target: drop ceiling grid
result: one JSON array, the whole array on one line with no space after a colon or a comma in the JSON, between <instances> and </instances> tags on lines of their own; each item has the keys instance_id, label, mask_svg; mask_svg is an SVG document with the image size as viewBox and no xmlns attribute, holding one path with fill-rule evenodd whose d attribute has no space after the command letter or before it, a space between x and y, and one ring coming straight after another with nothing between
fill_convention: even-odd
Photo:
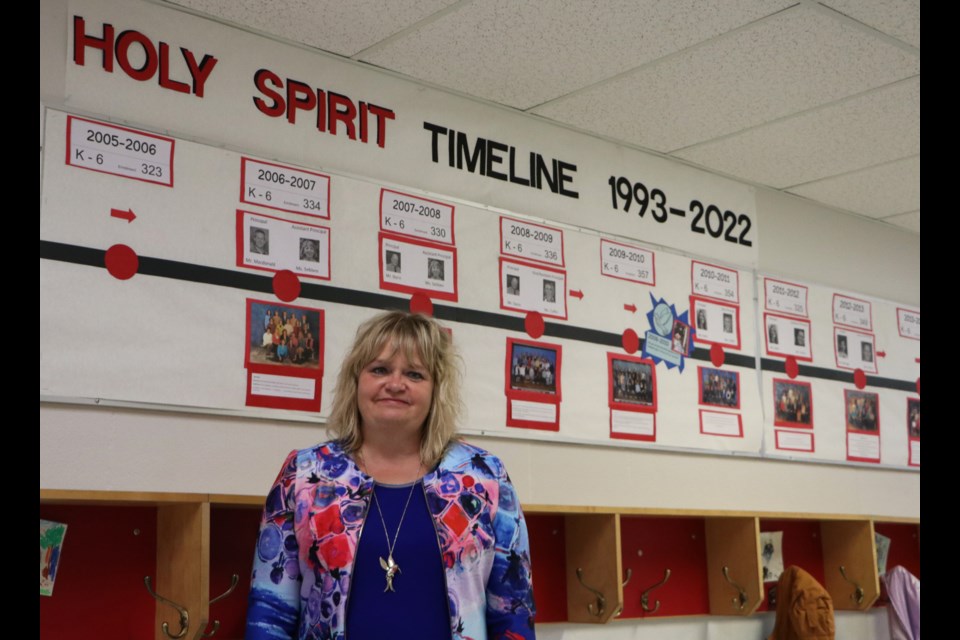
<instances>
[{"instance_id":1,"label":"drop ceiling grid","mask_svg":"<svg viewBox=\"0 0 960 640\"><path fill-rule=\"evenodd\" d=\"M174 3L239 24L248 26L270 34L340 55L349 57L455 3L456 0L352 0L348 3L341 0L167 0Z\"/></svg>"},{"instance_id":2,"label":"drop ceiling grid","mask_svg":"<svg viewBox=\"0 0 960 640\"><path fill-rule=\"evenodd\" d=\"M920 157L918 155L857 171L827 178L787 189L792 193L839 208L871 217L884 218L897 214L917 211L920 206Z\"/></svg>"},{"instance_id":3,"label":"drop ceiling grid","mask_svg":"<svg viewBox=\"0 0 960 640\"><path fill-rule=\"evenodd\" d=\"M920 124L920 81L917 77L819 109L810 111L678 152L676 156L708 168L740 178L781 189L917 154L919 150Z\"/></svg>"},{"instance_id":4,"label":"drop ceiling grid","mask_svg":"<svg viewBox=\"0 0 960 640\"><path fill-rule=\"evenodd\" d=\"M815 107L920 73L918 57L827 16L824 12L799 7L753 25L729 37L722 38L638 70L615 83L605 84L534 110L539 115L644 147L666 153Z\"/></svg>"},{"instance_id":5,"label":"drop ceiling grid","mask_svg":"<svg viewBox=\"0 0 960 640\"><path fill-rule=\"evenodd\" d=\"M497 1L474 2L362 55L359 59L412 77L520 109L527 109L722 34L787 7L793 1L761 2L754 0L677 0L667 3L655 0L592 2L577 0L542 0L534 2Z\"/></svg>"},{"instance_id":6,"label":"drop ceiling grid","mask_svg":"<svg viewBox=\"0 0 960 640\"><path fill-rule=\"evenodd\" d=\"M822 4L878 30L888 34L919 49L921 36L920 21L920 0L825 0Z\"/></svg>"}]
</instances>

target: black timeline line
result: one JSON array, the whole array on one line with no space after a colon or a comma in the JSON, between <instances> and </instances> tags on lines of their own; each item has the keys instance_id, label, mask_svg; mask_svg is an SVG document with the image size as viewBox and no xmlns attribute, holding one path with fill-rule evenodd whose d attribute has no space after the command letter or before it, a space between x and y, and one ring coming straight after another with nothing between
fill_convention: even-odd
<instances>
[{"instance_id":1,"label":"black timeline line","mask_svg":"<svg viewBox=\"0 0 960 640\"><path fill-rule=\"evenodd\" d=\"M138 274L227 287L273 295L272 277L139 255ZM377 309L408 309L408 298L372 293L313 283L302 279L300 298ZM524 318L452 306L434 304L434 316L438 319L524 333ZM40 240L40 258L79 265L104 268L104 250L50 241ZM619 334L545 321L545 336L595 344L616 349L622 348L622 338ZM799 364L799 374L805 377L852 383L852 372ZM876 376L867 376L868 386L912 392L917 388L914 382ZM749 355L727 352L725 356L725 364L747 368L755 367L755 358ZM780 360L761 358L761 370L779 373L785 372L785 363ZM690 358L710 362L710 350L707 348L695 348Z\"/></svg>"}]
</instances>

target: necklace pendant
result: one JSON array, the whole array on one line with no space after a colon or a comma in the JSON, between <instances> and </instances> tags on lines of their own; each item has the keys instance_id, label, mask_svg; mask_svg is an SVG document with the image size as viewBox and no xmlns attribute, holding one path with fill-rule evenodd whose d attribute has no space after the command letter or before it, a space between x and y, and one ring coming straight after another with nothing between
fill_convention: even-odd
<instances>
[{"instance_id":1,"label":"necklace pendant","mask_svg":"<svg viewBox=\"0 0 960 640\"><path fill-rule=\"evenodd\" d=\"M386 586L383 592L395 592L393 581L396 574L401 572L398 564L394 560L391 552L385 561L382 556L379 559L381 567L383 568L385 572Z\"/></svg>"}]
</instances>

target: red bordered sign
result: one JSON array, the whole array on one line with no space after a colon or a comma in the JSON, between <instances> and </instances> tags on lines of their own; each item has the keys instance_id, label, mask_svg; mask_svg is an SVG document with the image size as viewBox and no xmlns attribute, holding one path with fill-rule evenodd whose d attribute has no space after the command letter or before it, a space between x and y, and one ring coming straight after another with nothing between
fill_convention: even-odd
<instances>
[{"instance_id":1,"label":"red bordered sign","mask_svg":"<svg viewBox=\"0 0 960 640\"><path fill-rule=\"evenodd\" d=\"M328 227L283 219L238 209L236 216L236 232L237 266L241 267L274 272L288 269L299 276L330 281L330 256L331 232Z\"/></svg>"},{"instance_id":2,"label":"red bordered sign","mask_svg":"<svg viewBox=\"0 0 960 640\"><path fill-rule=\"evenodd\" d=\"M725 437L742 438L743 434L742 416L738 413L722 412L703 409L699 410L700 433L703 435L709 435Z\"/></svg>"},{"instance_id":3,"label":"red bordered sign","mask_svg":"<svg viewBox=\"0 0 960 640\"><path fill-rule=\"evenodd\" d=\"M722 267L694 260L691 264L691 291L692 295L712 298L739 305L739 275L737 270Z\"/></svg>"},{"instance_id":4,"label":"red bordered sign","mask_svg":"<svg viewBox=\"0 0 960 640\"><path fill-rule=\"evenodd\" d=\"M68 115L67 126L66 164L72 166L149 183L172 187L174 183L174 139L120 126Z\"/></svg>"},{"instance_id":5,"label":"red bordered sign","mask_svg":"<svg viewBox=\"0 0 960 640\"><path fill-rule=\"evenodd\" d=\"M442 244L455 245L454 206L445 203L384 188L380 190L380 229L384 232L418 238L430 242Z\"/></svg>"},{"instance_id":6,"label":"red bordered sign","mask_svg":"<svg viewBox=\"0 0 960 640\"><path fill-rule=\"evenodd\" d=\"M423 241L412 237L398 236L381 232L379 236L380 289L409 293L422 293L432 298L453 301L458 301L457 276L457 250L453 247Z\"/></svg>"},{"instance_id":7,"label":"red bordered sign","mask_svg":"<svg viewBox=\"0 0 960 640\"><path fill-rule=\"evenodd\" d=\"M808 287L772 278L764 277L765 310L803 317L809 317L808 308Z\"/></svg>"},{"instance_id":8,"label":"red bordered sign","mask_svg":"<svg viewBox=\"0 0 960 640\"><path fill-rule=\"evenodd\" d=\"M507 426L557 431L559 427L559 406L562 399L561 377L562 365L562 345L507 337L505 365L505 394L507 398Z\"/></svg>"},{"instance_id":9,"label":"red bordered sign","mask_svg":"<svg viewBox=\"0 0 960 640\"><path fill-rule=\"evenodd\" d=\"M241 156L241 183L240 202L251 204L278 210L326 219L330 219L330 176L290 166L272 163Z\"/></svg>"},{"instance_id":10,"label":"red bordered sign","mask_svg":"<svg viewBox=\"0 0 960 640\"><path fill-rule=\"evenodd\" d=\"M781 450L813 453L815 450L815 438L813 432L801 432L777 429L775 432L775 445L776 449Z\"/></svg>"},{"instance_id":11,"label":"red bordered sign","mask_svg":"<svg viewBox=\"0 0 960 640\"><path fill-rule=\"evenodd\" d=\"M248 371L247 380L246 405L251 406L319 412L324 358L324 310L261 300L247 299L245 365Z\"/></svg>"},{"instance_id":12,"label":"red bordered sign","mask_svg":"<svg viewBox=\"0 0 960 640\"><path fill-rule=\"evenodd\" d=\"M512 256L527 261L562 267L565 267L563 233L561 229L546 226L501 216L500 225L501 255Z\"/></svg>"},{"instance_id":13,"label":"red bordered sign","mask_svg":"<svg viewBox=\"0 0 960 640\"><path fill-rule=\"evenodd\" d=\"M566 272L541 265L536 265L501 257L499 265L500 269L500 308L509 311L536 311L545 316L567 320L567 299Z\"/></svg>"},{"instance_id":14,"label":"red bordered sign","mask_svg":"<svg viewBox=\"0 0 960 640\"><path fill-rule=\"evenodd\" d=\"M605 276L652 286L656 285L655 252L648 250L602 238L600 238L600 274Z\"/></svg>"},{"instance_id":15,"label":"red bordered sign","mask_svg":"<svg viewBox=\"0 0 960 640\"><path fill-rule=\"evenodd\" d=\"M690 317L695 330L693 336L697 343L716 344L738 351L741 347L739 306L702 298L690 296Z\"/></svg>"}]
</instances>

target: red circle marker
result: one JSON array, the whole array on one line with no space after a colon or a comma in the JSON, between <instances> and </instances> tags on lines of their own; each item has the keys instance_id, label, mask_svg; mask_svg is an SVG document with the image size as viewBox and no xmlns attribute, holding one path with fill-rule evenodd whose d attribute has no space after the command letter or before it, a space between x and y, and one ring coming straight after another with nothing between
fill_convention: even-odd
<instances>
[{"instance_id":1,"label":"red circle marker","mask_svg":"<svg viewBox=\"0 0 960 640\"><path fill-rule=\"evenodd\" d=\"M105 253L104 260L105 266L109 273L114 277L121 280L126 280L131 278L137 273L139 266L139 260L136 252L127 245L117 244L110 247Z\"/></svg>"},{"instance_id":2,"label":"red circle marker","mask_svg":"<svg viewBox=\"0 0 960 640\"><path fill-rule=\"evenodd\" d=\"M622 348L629 354L633 354L639 349L639 337L635 330L628 328L622 333Z\"/></svg>"},{"instance_id":3,"label":"red circle marker","mask_svg":"<svg viewBox=\"0 0 960 640\"><path fill-rule=\"evenodd\" d=\"M799 372L799 366L796 358L792 356L788 356L785 361L785 372L789 378L794 379L798 376Z\"/></svg>"},{"instance_id":4,"label":"red circle marker","mask_svg":"<svg viewBox=\"0 0 960 640\"><path fill-rule=\"evenodd\" d=\"M473 477L468 475L463 477L462 482L463 486L468 488L473 486L475 483L475 481Z\"/></svg>"},{"instance_id":5,"label":"red circle marker","mask_svg":"<svg viewBox=\"0 0 960 640\"><path fill-rule=\"evenodd\" d=\"M919 396L920 394L920 377L918 377L916 381L916 389Z\"/></svg>"},{"instance_id":6,"label":"red circle marker","mask_svg":"<svg viewBox=\"0 0 960 640\"><path fill-rule=\"evenodd\" d=\"M283 270L276 273L273 279L273 286L274 294L282 301L289 302L298 298L301 292L301 284L298 277L291 270Z\"/></svg>"},{"instance_id":7,"label":"red circle marker","mask_svg":"<svg viewBox=\"0 0 960 640\"><path fill-rule=\"evenodd\" d=\"M725 360L725 352L722 346L718 344L712 344L710 351L710 356L712 364L716 367L720 367L724 364Z\"/></svg>"},{"instance_id":8,"label":"red circle marker","mask_svg":"<svg viewBox=\"0 0 960 640\"><path fill-rule=\"evenodd\" d=\"M544 319L540 313L534 311L527 314L524 321L525 330L530 337L535 339L539 338L544 334L545 328Z\"/></svg>"},{"instance_id":9,"label":"red circle marker","mask_svg":"<svg viewBox=\"0 0 960 640\"><path fill-rule=\"evenodd\" d=\"M432 317L433 313L433 304L431 299L427 295L420 293L416 293L411 296L409 307L411 313L417 314L421 314Z\"/></svg>"},{"instance_id":10,"label":"red circle marker","mask_svg":"<svg viewBox=\"0 0 960 640\"><path fill-rule=\"evenodd\" d=\"M861 369L857 368L854 372L853 376L853 380L855 385L858 389L863 389L867 384L867 378L865 372Z\"/></svg>"}]
</instances>

